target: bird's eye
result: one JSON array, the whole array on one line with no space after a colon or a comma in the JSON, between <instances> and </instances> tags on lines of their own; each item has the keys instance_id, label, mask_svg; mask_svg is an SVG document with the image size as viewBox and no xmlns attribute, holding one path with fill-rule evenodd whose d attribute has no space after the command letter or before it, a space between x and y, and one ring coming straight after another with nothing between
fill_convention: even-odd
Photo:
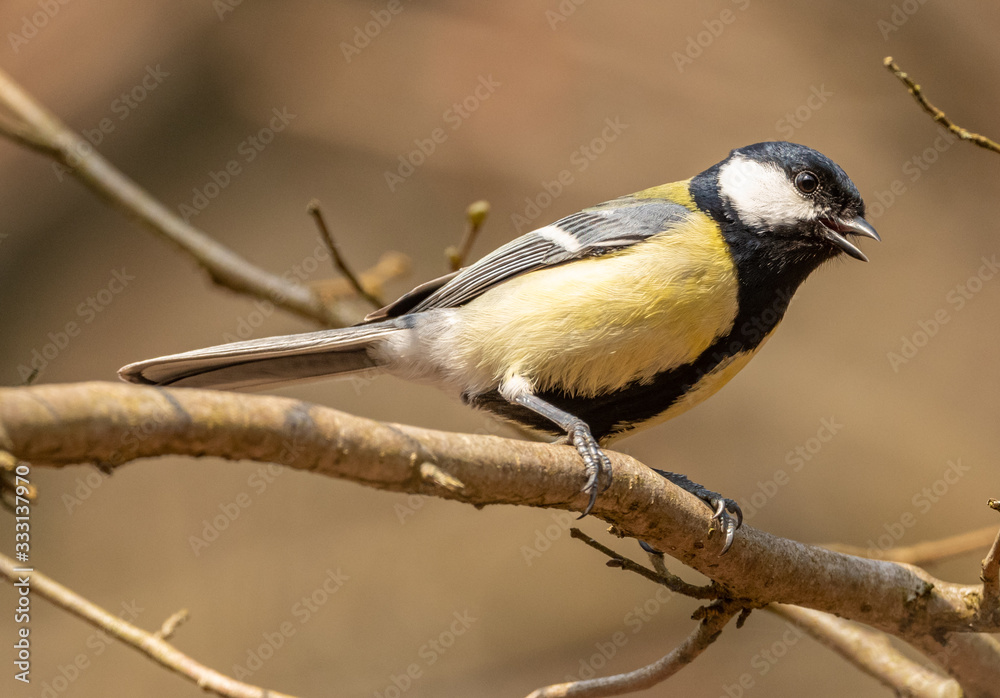
<instances>
[{"instance_id":1,"label":"bird's eye","mask_svg":"<svg viewBox=\"0 0 1000 698\"><path fill-rule=\"evenodd\" d=\"M819 186L819 179L815 174L809 171L804 171L797 174L795 178L795 184L799 191L807 195L816 191Z\"/></svg>"}]
</instances>

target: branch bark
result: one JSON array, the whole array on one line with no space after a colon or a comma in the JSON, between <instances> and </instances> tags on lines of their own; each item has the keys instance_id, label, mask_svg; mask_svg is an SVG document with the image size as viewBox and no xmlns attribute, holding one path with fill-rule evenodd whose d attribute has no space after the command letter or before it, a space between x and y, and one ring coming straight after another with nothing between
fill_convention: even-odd
<instances>
[{"instance_id":1,"label":"branch bark","mask_svg":"<svg viewBox=\"0 0 1000 698\"><path fill-rule=\"evenodd\" d=\"M891 646L886 636L824 613L798 607L775 604L767 607L768 610L797 624L813 637L871 676L875 678L894 691L895 695L913 698L961 698L963 692L958 683L929 670L906 657Z\"/></svg>"},{"instance_id":2,"label":"branch bark","mask_svg":"<svg viewBox=\"0 0 1000 698\"><path fill-rule=\"evenodd\" d=\"M973 143L978 146L1000 154L1000 144L983 135L969 131L957 125L941 110L929 102L923 94L921 86L914 82L894 61L890 55L883 60L884 66L900 80L914 98L918 105L935 121L954 134L959 138Z\"/></svg>"},{"instance_id":3,"label":"branch bark","mask_svg":"<svg viewBox=\"0 0 1000 698\"><path fill-rule=\"evenodd\" d=\"M584 472L572 447L448 433L376 422L287 398L180 389L163 389L103 383L83 383L0 389L0 448L25 461L54 466L85 462L115 466L139 458L171 454L268 461L385 490L433 495L479 506L499 503L582 510L588 497L580 492ZM777 537L745 525L728 555L720 558L721 539L709 536L710 513L703 503L625 455L612 453L615 479L598 500L594 515L616 526L623 534L642 539L714 580L730 598L750 599L752 606L775 602L804 606L861 622L906 640L931 653L961 682L968 695L991 695L969 690L968 685L1000 685L1000 646L972 633L1000 631L994 618L981 614L982 586L948 583L912 566L855 557Z\"/></svg>"},{"instance_id":4,"label":"branch bark","mask_svg":"<svg viewBox=\"0 0 1000 698\"><path fill-rule=\"evenodd\" d=\"M101 156L83 139L35 100L5 72L0 69L0 101L15 117L0 117L0 135L53 158L92 191L116 208L170 242L196 261L208 274L214 283L253 297L269 300L277 306L325 326L337 327L352 324L321 300L319 295L311 289L257 267L183 220Z\"/></svg>"}]
</instances>

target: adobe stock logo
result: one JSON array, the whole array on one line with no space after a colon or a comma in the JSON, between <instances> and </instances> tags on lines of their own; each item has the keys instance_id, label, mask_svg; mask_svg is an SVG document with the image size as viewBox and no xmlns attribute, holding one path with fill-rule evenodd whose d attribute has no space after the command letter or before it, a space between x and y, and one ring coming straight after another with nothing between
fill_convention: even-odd
<instances>
[{"instance_id":1,"label":"adobe stock logo","mask_svg":"<svg viewBox=\"0 0 1000 698\"><path fill-rule=\"evenodd\" d=\"M40 9L29 15L23 15L20 32L9 32L7 37L14 54L19 53L21 47L26 44L38 34L62 10L62 6L68 4L71 0L38 0L37 5Z\"/></svg>"},{"instance_id":2,"label":"adobe stock logo","mask_svg":"<svg viewBox=\"0 0 1000 698\"><path fill-rule=\"evenodd\" d=\"M962 282L957 284L945 294L944 299L947 305L942 306L917 322L917 329L909 335L900 336L899 351L888 351L886 357L894 373L899 373L900 368L916 357L920 350L929 344L930 340L942 331L943 326L951 321L956 313L964 309L983 289L985 284L993 279L1000 270L1000 265L995 254L988 258L984 256L980 258L981 264L975 273Z\"/></svg>"},{"instance_id":3,"label":"adobe stock logo","mask_svg":"<svg viewBox=\"0 0 1000 698\"><path fill-rule=\"evenodd\" d=\"M27 383L34 381L69 347L73 340L81 334L87 325L91 324L136 278L123 267L119 270L113 269L107 284L78 304L76 308L76 317L81 319L82 323L75 320L68 321L47 334L48 342L32 349L29 359L17 366L18 374L22 382Z\"/></svg>"},{"instance_id":4,"label":"adobe stock logo","mask_svg":"<svg viewBox=\"0 0 1000 698\"><path fill-rule=\"evenodd\" d=\"M383 9L376 9L370 10L371 20L362 25L356 25L353 29L351 42L342 41L339 46L346 62L349 63L365 49L386 29L396 16L404 10L401 0L389 0Z\"/></svg>"},{"instance_id":5,"label":"adobe stock logo","mask_svg":"<svg viewBox=\"0 0 1000 698\"><path fill-rule=\"evenodd\" d=\"M961 457L948 460L946 467L941 476L914 494L910 500L911 508L902 512L894 520L884 523L880 533L867 541L867 547L871 550L887 551L898 545L900 540L905 536L908 530L916 526L919 516L926 514L952 490L966 474L972 470L972 466L963 464Z\"/></svg>"},{"instance_id":6,"label":"adobe stock logo","mask_svg":"<svg viewBox=\"0 0 1000 698\"><path fill-rule=\"evenodd\" d=\"M458 131L469 118L480 109L483 104L493 96L502 83L494 79L492 74L478 76L476 87L460 101L455 102L442 113L442 121L450 128L447 132L444 127L436 127L424 138L414 138L413 143L417 147L407 153L398 155L398 166L393 170L385 170L383 175L390 192L393 192L410 177L448 140L452 132Z\"/></svg>"},{"instance_id":7,"label":"adobe stock logo","mask_svg":"<svg viewBox=\"0 0 1000 698\"><path fill-rule=\"evenodd\" d=\"M707 49L723 34L727 26L735 22L738 16L732 9L726 8L721 11L717 18L704 20L702 24L705 29L687 37L684 52L674 51L672 57L679 73L682 73L687 66L693 64L696 59L702 56ZM732 0L738 11L745 11L750 5L750 0Z\"/></svg>"},{"instance_id":8,"label":"adobe stock logo","mask_svg":"<svg viewBox=\"0 0 1000 698\"><path fill-rule=\"evenodd\" d=\"M246 166L255 161L260 154L275 140L276 134L282 132L297 115L289 111L287 107L278 108L274 107L268 125L249 135L235 147L236 154L241 157L228 160L218 171L212 170L208 171L208 180L203 185L192 189L193 197L187 202L180 203L177 207L180 216L186 224L203 211L241 174L245 171Z\"/></svg>"},{"instance_id":9,"label":"adobe stock logo","mask_svg":"<svg viewBox=\"0 0 1000 698\"><path fill-rule=\"evenodd\" d=\"M71 173L71 168L76 168L95 148L103 143L108 136L116 131L118 124L129 118L171 74L158 65L146 65L144 74L132 88L123 92L109 104L109 111L118 118L114 119L106 115L95 124L94 128L84 129L81 132L85 140L81 140L74 145L68 156L68 167L58 162L53 162L52 167L58 181L64 181L64 175Z\"/></svg>"}]
</instances>

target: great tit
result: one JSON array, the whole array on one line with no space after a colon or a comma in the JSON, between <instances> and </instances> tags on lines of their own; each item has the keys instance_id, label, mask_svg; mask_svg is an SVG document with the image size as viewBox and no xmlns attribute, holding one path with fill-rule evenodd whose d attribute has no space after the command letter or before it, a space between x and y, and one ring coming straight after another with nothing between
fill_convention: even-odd
<instances>
[{"instance_id":1,"label":"great tit","mask_svg":"<svg viewBox=\"0 0 1000 698\"><path fill-rule=\"evenodd\" d=\"M864 217L865 206L853 182L838 165L814 149L786 142L762 142L733 150L725 159L691 179L654 187L589 208L519 237L458 272L427 282L351 327L238 342L133 363L119 370L123 380L141 384L239 389L378 369L404 378L432 383L461 397L464 402L532 430L564 436L584 459L588 500L583 516L592 511L602 479L610 483L611 464L601 448L615 439L683 413L716 392L749 362L779 324L795 290L816 267L842 254L868 261L851 236L881 239ZM726 550L742 520L738 504L672 473L664 473L711 505L726 531Z\"/></svg>"}]
</instances>

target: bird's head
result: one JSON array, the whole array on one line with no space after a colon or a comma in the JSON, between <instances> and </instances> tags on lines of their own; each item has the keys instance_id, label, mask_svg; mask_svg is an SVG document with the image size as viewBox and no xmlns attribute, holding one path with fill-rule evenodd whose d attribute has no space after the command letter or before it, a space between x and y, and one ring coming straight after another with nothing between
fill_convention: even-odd
<instances>
[{"instance_id":1,"label":"bird's head","mask_svg":"<svg viewBox=\"0 0 1000 698\"><path fill-rule=\"evenodd\" d=\"M753 246L776 257L814 265L843 253L863 261L868 259L851 238L864 237L880 240L876 231L864 218L865 206L856 187L841 167L819 152L801 145L785 142L763 142L733 150L725 160L698 176L692 186L697 200L699 191L710 201L704 208L723 213L721 222Z\"/></svg>"}]
</instances>

